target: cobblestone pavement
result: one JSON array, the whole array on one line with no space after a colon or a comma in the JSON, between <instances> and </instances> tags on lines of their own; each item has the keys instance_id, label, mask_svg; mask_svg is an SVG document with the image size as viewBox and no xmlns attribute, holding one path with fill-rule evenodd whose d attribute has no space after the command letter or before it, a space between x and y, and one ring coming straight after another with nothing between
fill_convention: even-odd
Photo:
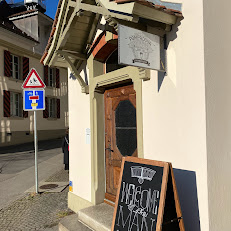
<instances>
[{"instance_id":1,"label":"cobblestone pavement","mask_svg":"<svg viewBox=\"0 0 231 231\"><path fill-rule=\"evenodd\" d=\"M35 194L27 194L22 198L14 202L7 207L0 210L0 231L19 231L44 230L58 225L60 218L73 213L67 207L67 199L68 187L60 193L45 193L37 195ZM50 182L55 181L59 181L60 183L64 179L68 179L68 171L60 170L55 174L48 179Z\"/></svg>"},{"instance_id":2,"label":"cobblestone pavement","mask_svg":"<svg viewBox=\"0 0 231 231\"><path fill-rule=\"evenodd\" d=\"M59 171L47 179L46 182L69 182L69 175L67 170L62 169L62 170Z\"/></svg>"}]
</instances>

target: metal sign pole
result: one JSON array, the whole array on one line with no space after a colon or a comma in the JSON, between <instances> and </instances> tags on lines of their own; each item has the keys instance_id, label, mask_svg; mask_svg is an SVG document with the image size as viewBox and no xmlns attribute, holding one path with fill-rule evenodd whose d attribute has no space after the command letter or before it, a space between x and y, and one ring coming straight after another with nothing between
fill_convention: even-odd
<instances>
[{"instance_id":1,"label":"metal sign pole","mask_svg":"<svg viewBox=\"0 0 231 231\"><path fill-rule=\"evenodd\" d=\"M35 185L37 195L38 193L38 148L37 133L37 123L36 125L37 120L36 115L36 111L34 111L34 138L35 154Z\"/></svg>"},{"instance_id":2,"label":"metal sign pole","mask_svg":"<svg viewBox=\"0 0 231 231\"><path fill-rule=\"evenodd\" d=\"M24 91L23 96L24 96L23 105L23 110L26 111L34 111L34 138L35 158L35 190L37 194L39 193L38 188L38 148L37 127L37 116L36 111L39 110L45 110L45 93L44 89L46 86L40 77L37 71L33 68L32 68L27 77L24 81L22 87Z\"/></svg>"}]
</instances>

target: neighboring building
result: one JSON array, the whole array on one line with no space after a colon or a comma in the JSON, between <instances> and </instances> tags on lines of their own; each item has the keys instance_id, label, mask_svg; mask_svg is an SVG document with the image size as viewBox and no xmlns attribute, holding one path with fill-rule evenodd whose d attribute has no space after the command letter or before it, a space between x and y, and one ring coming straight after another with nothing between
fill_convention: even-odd
<instances>
[{"instance_id":1,"label":"neighboring building","mask_svg":"<svg viewBox=\"0 0 231 231\"><path fill-rule=\"evenodd\" d=\"M39 140L43 140L61 137L65 134L65 129L68 125L68 109L67 104L68 100L67 93L67 71L63 68L51 68L47 66L43 66L40 62L41 57L47 43L52 28L53 20L44 14L45 10L42 1L27 1L15 4L7 4L6 1L1 1L0 4L0 94L1 98L0 103L0 121L1 125L0 132L0 146L5 146L29 142L33 141L33 112L27 112L23 111L22 84L29 72L31 68L35 68L47 86L45 90L46 98L46 110L37 112L37 120L38 136ZM33 2L39 2L39 5L33 4ZM26 7L31 7L28 11ZM28 6L26 2L30 2Z\"/></svg>"},{"instance_id":2,"label":"neighboring building","mask_svg":"<svg viewBox=\"0 0 231 231\"><path fill-rule=\"evenodd\" d=\"M104 202L113 203L118 185L120 166L122 156L128 154L148 159L172 162L174 169L186 231L229 231L231 226L230 214L231 194L230 168L231 158L230 150L231 144L231 69L230 61L231 47L231 33L229 29L229 11L231 2L227 1L223 4L214 0L175 0L178 4L169 1L152 0L153 4L144 0L129 1L123 0L110 1L104 0L83 2L67 0L60 0L54 30L42 59L45 65L68 68L70 78L68 78L70 122L70 181L72 181L72 189L68 196L68 206L77 212L83 208L97 205ZM166 52L167 73L129 66L119 66L117 59L118 37L117 33L118 23L161 36L162 52ZM124 119L118 120L114 117L123 115ZM161 65L166 66L162 57ZM118 125L117 121L124 122Z\"/></svg>"}]
</instances>

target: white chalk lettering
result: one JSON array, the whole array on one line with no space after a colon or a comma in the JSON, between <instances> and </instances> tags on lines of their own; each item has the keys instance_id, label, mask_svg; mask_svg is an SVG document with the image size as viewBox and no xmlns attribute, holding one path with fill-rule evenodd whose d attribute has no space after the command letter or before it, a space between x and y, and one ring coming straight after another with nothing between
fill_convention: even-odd
<instances>
[{"instance_id":1,"label":"white chalk lettering","mask_svg":"<svg viewBox=\"0 0 231 231\"><path fill-rule=\"evenodd\" d=\"M139 187L136 187L134 199L133 204L137 206L138 208L139 206L139 202L141 198L141 193L142 189L141 186L137 186Z\"/></svg>"},{"instance_id":2,"label":"white chalk lettering","mask_svg":"<svg viewBox=\"0 0 231 231\"><path fill-rule=\"evenodd\" d=\"M158 206L157 204L159 197L159 192L158 190L154 190L152 196L151 195L151 191L148 196L150 196L150 198L148 198L149 203L148 204L148 211L153 213L153 214L157 215L158 210Z\"/></svg>"},{"instance_id":3,"label":"white chalk lettering","mask_svg":"<svg viewBox=\"0 0 231 231\"><path fill-rule=\"evenodd\" d=\"M152 190L151 188L142 190L142 187L140 186L136 187L134 184L130 184L123 182L122 187L121 199L120 201L125 203L125 204L130 206L141 208L147 212L150 213L157 215L158 211L158 202L160 194L161 193L157 190Z\"/></svg>"},{"instance_id":4,"label":"white chalk lettering","mask_svg":"<svg viewBox=\"0 0 231 231\"><path fill-rule=\"evenodd\" d=\"M124 216L123 206L120 206L119 213L116 226L124 228L129 231L135 231L133 230L140 231L153 231L154 229L154 225L156 221L155 219L151 218L149 218L145 215L142 216L138 211L139 210L134 211L131 210L125 221Z\"/></svg>"},{"instance_id":5,"label":"white chalk lettering","mask_svg":"<svg viewBox=\"0 0 231 231\"><path fill-rule=\"evenodd\" d=\"M139 224L138 217L138 213L135 213L134 217L131 224L129 231L131 231L134 225L135 226L138 228L135 230L139 231Z\"/></svg>"},{"instance_id":6,"label":"white chalk lettering","mask_svg":"<svg viewBox=\"0 0 231 231\"><path fill-rule=\"evenodd\" d=\"M158 203L160 195L159 190L153 190L150 188L146 189L142 189L142 186L138 186L124 182L123 181L121 187L122 189L120 202L124 204L119 206L119 210L117 216L117 221L116 223L118 227L125 228L129 231L134 231L132 230L141 231L152 231L155 225L156 221L156 217L158 213ZM125 213L124 209L126 209ZM126 204L126 208L125 207Z\"/></svg>"},{"instance_id":7,"label":"white chalk lettering","mask_svg":"<svg viewBox=\"0 0 231 231\"><path fill-rule=\"evenodd\" d=\"M117 223L118 226L120 226L120 220L121 218L122 227L124 228L128 221L128 227L130 227L131 220L132 216L132 211L130 211L130 212L125 222L124 222L123 207L124 206L119 205L120 209L119 208L119 213Z\"/></svg>"},{"instance_id":8,"label":"white chalk lettering","mask_svg":"<svg viewBox=\"0 0 231 231\"><path fill-rule=\"evenodd\" d=\"M126 198L126 204L131 204L132 203L134 199L135 189L136 188L134 184L129 184L129 188Z\"/></svg>"},{"instance_id":9,"label":"white chalk lettering","mask_svg":"<svg viewBox=\"0 0 231 231\"><path fill-rule=\"evenodd\" d=\"M151 218L152 223L151 228L151 230L153 230L153 226L156 221L156 220Z\"/></svg>"}]
</instances>

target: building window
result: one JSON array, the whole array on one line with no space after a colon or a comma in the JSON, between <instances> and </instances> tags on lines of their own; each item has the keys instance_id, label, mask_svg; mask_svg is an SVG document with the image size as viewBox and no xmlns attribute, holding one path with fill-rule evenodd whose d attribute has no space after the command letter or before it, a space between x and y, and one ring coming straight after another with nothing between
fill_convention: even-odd
<instances>
[{"instance_id":1,"label":"building window","mask_svg":"<svg viewBox=\"0 0 231 231\"><path fill-rule=\"evenodd\" d=\"M21 72L20 68L21 70L20 66L21 64L20 59L21 61L20 57L15 55L11 54L12 60L11 58L12 62L12 77L16 79L21 79L20 70Z\"/></svg>"},{"instance_id":2,"label":"building window","mask_svg":"<svg viewBox=\"0 0 231 231\"><path fill-rule=\"evenodd\" d=\"M55 81L54 74L55 72L53 68L48 68L48 86L53 87L55 87Z\"/></svg>"},{"instance_id":3,"label":"building window","mask_svg":"<svg viewBox=\"0 0 231 231\"><path fill-rule=\"evenodd\" d=\"M56 118L56 99L54 98L48 98L48 117L52 118Z\"/></svg>"},{"instance_id":4,"label":"building window","mask_svg":"<svg viewBox=\"0 0 231 231\"><path fill-rule=\"evenodd\" d=\"M10 105L11 111L10 109L11 115L11 116L15 116L22 117L22 94L13 92L10 92Z\"/></svg>"}]
</instances>

